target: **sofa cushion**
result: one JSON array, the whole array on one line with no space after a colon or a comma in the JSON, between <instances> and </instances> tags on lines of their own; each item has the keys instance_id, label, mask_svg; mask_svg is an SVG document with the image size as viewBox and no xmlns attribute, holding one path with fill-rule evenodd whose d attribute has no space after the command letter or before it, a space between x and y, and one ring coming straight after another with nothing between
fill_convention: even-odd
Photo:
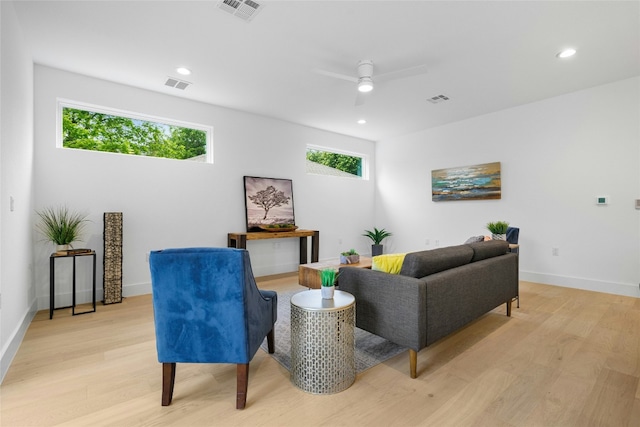
<instances>
[{"instance_id":1,"label":"sofa cushion","mask_svg":"<svg viewBox=\"0 0 640 427\"><path fill-rule=\"evenodd\" d=\"M406 254L402 253L403 254L387 254L375 256L372 259L372 270L381 271L392 274L399 274Z\"/></svg>"},{"instance_id":2,"label":"sofa cushion","mask_svg":"<svg viewBox=\"0 0 640 427\"><path fill-rule=\"evenodd\" d=\"M468 246L472 248L473 252L473 257L471 262L474 262L493 257L503 255L508 251L509 247L509 243L503 240L491 240L487 241L468 244Z\"/></svg>"},{"instance_id":3,"label":"sofa cushion","mask_svg":"<svg viewBox=\"0 0 640 427\"><path fill-rule=\"evenodd\" d=\"M402 275L420 278L442 271L470 263L473 257L474 252L470 245L458 245L430 250L408 253L405 257L400 273Z\"/></svg>"}]
</instances>

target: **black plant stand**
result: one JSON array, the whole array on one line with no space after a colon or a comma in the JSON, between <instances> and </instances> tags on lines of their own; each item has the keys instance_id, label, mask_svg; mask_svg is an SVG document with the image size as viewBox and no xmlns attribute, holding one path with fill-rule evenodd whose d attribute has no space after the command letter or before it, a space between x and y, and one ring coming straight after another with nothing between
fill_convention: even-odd
<instances>
[{"instance_id":1,"label":"black plant stand","mask_svg":"<svg viewBox=\"0 0 640 427\"><path fill-rule=\"evenodd\" d=\"M50 257L50 319L52 319L54 310L68 308L72 308L72 314L73 316L81 314L91 313L96 311L96 252L90 249L78 249L76 250L65 251L64 253L53 253ZM93 278L92 283L92 310L76 313L76 257L92 256L92 274ZM55 260L61 258L69 258L69 257L73 258L72 287L72 305L64 307L54 307L55 285Z\"/></svg>"}]
</instances>

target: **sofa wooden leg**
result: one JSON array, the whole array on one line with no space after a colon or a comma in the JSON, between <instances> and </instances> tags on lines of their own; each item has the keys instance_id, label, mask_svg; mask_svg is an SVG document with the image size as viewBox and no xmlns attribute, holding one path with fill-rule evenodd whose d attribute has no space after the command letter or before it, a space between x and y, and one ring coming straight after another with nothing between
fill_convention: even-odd
<instances>
[{"instance_id":1,"label":"sofa wooden leg","mask_svg":"<svg viewBox=\"0 0 640 427\"><path fill-rule=\"evenodd\" d=\"M506 304L507 304L507 316L511 316L512 304L513 300L511 299L509 299Z\"/></svg>"},{"instance_id":2,"label":"sofa wooden leg","mask_svg":"<svg viewBox=\"0 0 640 427\"><path fill-rule=\"evenodd\" d=\"M417 378L417 353L415 350L409 349L410 367L410 377L413 379Z\"/></svg>"},{"instance_id":3,"label":"sofa wooden leg","mask_svg":"<svg viewBox=\"0 0 640 427\"><path fill-rule=\"evenodd\" d=\"M237 396L236 409L244 409L246 404L247 391L248 387L249 364L237 364Z\"/></svg>"},{"instance_id":4,"label":"sofa wooden leg","mask_svg":"<svg viewBox=\"0 0 640 427\"><path fill-rule=\"evenodd\" d=\"M162 372L163 378L162 385L162 406L167 406L171 404L174 387L176 368L176 363L162 363Z\"/></svg>"}]
</instances>

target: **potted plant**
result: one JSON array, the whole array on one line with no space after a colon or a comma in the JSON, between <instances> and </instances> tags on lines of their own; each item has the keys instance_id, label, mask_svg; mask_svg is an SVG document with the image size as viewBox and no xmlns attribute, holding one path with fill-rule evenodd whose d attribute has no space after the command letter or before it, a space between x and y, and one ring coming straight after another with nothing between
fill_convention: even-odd
<instances>
[{"instance_id":1,"label":"potted plant","mask_svg":"<svg viewBox=\"0 0 640 427\"><path fill-rule=\"evenodd\" d=\"M349 251L343 252L341 253L340 262L342 264L354 264L359 262L359 254L354 250L356 249L350 249Z\"/></svg>"},{"instance_id":2,"label":"potted plant","mask_svg":"<svg viewBox=\"0 0 640 427\"><path fill-rule=\"evenodd\" d=\"M486 227L492 234L492 239L497 240L506 240L506 234L509 223L504 221L498 221L494 222L489 222Z\"/></svg>"},{"instance_id":3,"label":"potted plant","mask_svg":"<svg viewBox=\"0 0 640 427\"><path fill-rule=\"evenodd\" d=\"M383 229L378 230L378 229L374 227L373 231L365 230L365 234L362 235L368 237L373 241L372 248L372 256L381 255L383 252L383 248L382 241L387 237L392 236L392 233L387 231Z\"/></svg>"},{"instance_id":4,"label":"potted plant","mask_svg":"<svg viewBox=\"0 0 640 427\"><path fill-rule=\"evenodd\" d=\"M41 233L50 241L57 245L57 251L65 250L69 248L73 242L80 241L81 236L87 221L87 214L70 211L67 206L61 206L57 207L48 207L36 212L40 219L36 226Z\"/></svg>"},{"instance_id":5,"label":"potted plant","mask_svg":"<svg viewBox=\"0 0 640 427\"><path fill-rule=\"evenodd\" d=\"M321 294L323 299L332 299L334 295L335 287L335 282L337 278L337 274L335 270L331 268L327 268L320 271L321 283Z\"/></svg>"}]
</instances>

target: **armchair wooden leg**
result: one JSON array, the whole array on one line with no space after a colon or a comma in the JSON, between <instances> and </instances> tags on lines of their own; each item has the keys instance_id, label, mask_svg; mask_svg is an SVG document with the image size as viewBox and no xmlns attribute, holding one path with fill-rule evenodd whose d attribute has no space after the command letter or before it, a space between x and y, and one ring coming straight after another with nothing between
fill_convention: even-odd
<instances>
[{"instance_id":1,"label":"armchair wooden leg","mask_svg":"<svg viewBox=\"0 0 640 427\"><path fill-rule=\"evenodd\" d=\"M162 386L162 406L167 406L171 404L174 387L176 368L176 363L163 363L162 366L163 379Z\"/></svg>"},{"instance_id":2,"label":"armchair wooden leg","mask_svg":"<svg viewBox=\"0 0 640 427\"><path fill-rule=\"evenodd\" d=\"M267 334L267 338L268 350L269 354L273 354L275 350L274 345L274 329L273 329Z\"/></svg>"},{"instance_id":3,"label":"armchair wooden leg","mask_svg":"<svg viewBox=\"0 0 640 427\"><path fill-rule=\"evenodd\" d=\"M247 391L248 387L249 364L237 364L237 396L236 409L244 409L246 404Z\"/></svg>"},{"instance_id":4,"label":"armchair wooden leg","mask_svg":"<svg viewBox=\"0 0 640 427\"><path fill-rule=\"evenodd\" d=\"M417 378L417 353L415 350L409 349L410 365L410 377L413 379Z\"/></svg>"},{"instance_id":5,"label":"armchair wooden leg","mask_svg":"<svg viewBox=\"0 0 640 427\"><path fill-rule=\"evenodd\" d=\"M507 304L507 316L511 316L512 304L513 300L511 299L509 299L506 304Z\"/></svg>"}]
</instances>

